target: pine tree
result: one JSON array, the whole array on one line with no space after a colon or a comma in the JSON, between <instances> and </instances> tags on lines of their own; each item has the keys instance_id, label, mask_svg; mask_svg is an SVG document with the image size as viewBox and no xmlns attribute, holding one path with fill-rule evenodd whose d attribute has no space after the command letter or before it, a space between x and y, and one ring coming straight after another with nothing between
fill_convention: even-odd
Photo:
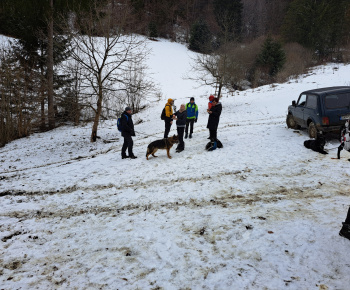
<instances>
[{"instance_id":1,"label":"pine tree","mask_svg":"<svg viewBox=\"0 0 350 290\"><path fill-rule=\"evenodd\" d=\"M242 26L242 15L243 5L241 0L214 0L213 2L214 10L214 14L217 22L221 29L221 38L224 38L223 42L226 43L230 41L239 39L241 34Z\"/></svg>"},{"instance_id":2,"label":"pine tree","mask_svg":"<svg viewBox=\"0 0 350 290\"><path fill-rule=\"evenodd\" d=\"M282 68L286 60L286 56L281 44L280 43L275 41L270 37L268 37L263 44L261 51L257 58L257 62L258 66L262 67L267 72L269 76L274 77Z\"/></svg>"},{"instance_id":3,"label":"pine tree","mask_svg":"<svg viewBox=\"0 0 350 290\"><path fill-rule=\"evenodd\" d=\"M202 20L199 20L193 25L190 33L189 48L191 50L198 52L202 52L204 53L210 51L211 38L211 34L209 29L207 23Z\"/></svg>"},{"instance_id":4,"label":"pine tree","mask_svg":"<svg viewBox=\"0 0 350 290\"><path fill-rule=\"evenodd\" d=\"M329 55L338 48L345 41L348 36L350 25L349 14L350 4L349 0L296 0L291 3L288 9L282 29L282 33L286 41L297 42L302 45L315 51L321 58Z\"/></svg>"},{"instance_id":5,"label":"pine tree","mask_svg":"<svg viewBox=\"0 0 350 290\"><path fill-rule=\"evenodd\" d=\"M67 56L67 50L68 44L67 39L61 36L57 23L62 20L62 16L68 17L70 11L82 9L89 6L93 0L88 1L78 0L74 1L64 0L37 0L33 1L19 0L2 0L0 4L0 32L14 37L18 39L19 44L16 49L16 53L23 65L35 68L47 79L43 81L41 93L43 99L42 110L44 112L44 98L47 98L48 108L48 121L50 130L55 127L54 94L54 88L58 89L62 83L62 78L53 67L63 61ZM43 122L41 128L45 128L45 118L42 118Z\"/></svg>"},{"instance_id":6,"label":"pine tree","mask_svg":"<svg viewBox=\"0 0 350 290\"><path fill-rule=\"evenodd\" d=\"M157 26L155 22L150 22L148 26L149 33L149 37L153 38L157 38L158 37L158 33Z\"/></svg>"}]
</instances>

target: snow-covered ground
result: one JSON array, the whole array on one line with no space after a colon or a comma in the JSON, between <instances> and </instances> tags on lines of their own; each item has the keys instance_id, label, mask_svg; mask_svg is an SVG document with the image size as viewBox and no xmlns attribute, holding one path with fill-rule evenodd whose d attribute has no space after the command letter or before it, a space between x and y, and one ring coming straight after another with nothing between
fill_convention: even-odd
<instances>
[{"instance_id":1,"label":"snow-covered ground","mask_svg":"<svg viewBox=\"0 0 350 290\"><path fill-rule=\"evenodd\" d=\"M193 88L199 84L181 78L189 71L192 54L182 45L165 41L148 43L153 50L149 60L149 65L163 93L163 100L151 102L146 110L134 116L136 135L134 145L135 160L121 159L120 152L122 141L114 120L101 123L98 142L90 144L91 124L77 127L62 127L12 142L0 150L0 289L350 289L350 241L337 235L349 206L350 178L350 153L342 151L342 160L334 159L339 142L334 139L327 142L328 156L304 148L303 142L308 139L307 132L287 129L285 123L287 107L304 89L340 85L349 85L350 65L329 65L316 68L309 74L287 83L268 86L224 96L222 100L223 110L217 135L225 147L208 153L204 149L208 137L206 108L209 94L214 92L207 87ZM177 106L188 101L193 95L199 107L199 120L195 125L194 138L185 140L185 151L178 153L171 149L172 159L168 159L165 151L158 151L158 158L145 159L146 148L151 141L162 138L164 127L160 114L167 98L174 98ZM171 134L175 134L177 129L173 125Z\"/></svg>"}]
</instances>

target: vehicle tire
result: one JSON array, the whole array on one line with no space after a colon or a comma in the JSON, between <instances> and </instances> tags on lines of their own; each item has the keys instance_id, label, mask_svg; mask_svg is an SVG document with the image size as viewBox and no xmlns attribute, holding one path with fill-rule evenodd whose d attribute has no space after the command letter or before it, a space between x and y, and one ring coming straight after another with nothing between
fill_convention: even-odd
<instances>
[{"instance_id":1,"label":"vehicle tire","mask_svg":"<svg viewBox=\"0 0 350 290\"><path fill-rule=\"evenodd\" d=\"M317 130L316 125L312 122L310 122L308 128L308 133L310 138L312 138L317 139Z\"/></svg>"},{"instance_id":2,"label":"vehicle tire","mask_svg":"<svg viewBox=\"0 0 350 290\"><path fill-rule=\"evenodd\" d=\"M298 126L294 119L293 115L289 114L288 113L286 120L287 127L293 129L297 129L298 127Z\"/></svg>"}]
</instances>

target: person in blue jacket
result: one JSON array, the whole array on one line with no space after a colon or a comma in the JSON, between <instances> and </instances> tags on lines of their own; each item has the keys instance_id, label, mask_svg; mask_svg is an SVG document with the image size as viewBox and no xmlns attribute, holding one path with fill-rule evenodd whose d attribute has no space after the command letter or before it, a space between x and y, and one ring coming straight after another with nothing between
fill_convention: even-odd
<instances>
[{"instance_id":1,"label":"person in blue jacket","mask_svg":"<svg viewBox=\"0 0 350 290\"><path fill-rule=\"evenodd\" d=\"M186 104L187 116L185 131L185 140L188 136L188 129L190 126L190 133L189 138L192 138L193 130L194 123L197 122L198 118L198 107L195 103L195 101L194 97L190 97L190 102Z\"/></svg>"},{"instance_id":2,"label":"person in blue jacket","mask_svg":"<svg viewBox=\"0 0 350 290\"><path fill-rule=\"evenodd\" d=\"M121 156L122 154L122 159L129 158L134 159L138 158L133 154L133 143L132 136L135 136L134 125L132 119L132 110L130 107L126 107L124 112L123 113L122 112L120 124L121 122L121 131L122 135L124 138L124 142L122 147ZM128 149L128 154L130 155L126 155L126 149Z\"/></svg>"}]
</instances>

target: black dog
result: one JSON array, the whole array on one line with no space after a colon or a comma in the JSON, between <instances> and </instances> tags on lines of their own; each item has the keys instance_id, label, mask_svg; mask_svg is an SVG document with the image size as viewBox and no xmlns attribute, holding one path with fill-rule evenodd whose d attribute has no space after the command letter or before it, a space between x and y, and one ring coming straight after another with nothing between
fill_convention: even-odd
<instances>
[{"instance_id":1,"label":"black dog","mask_svg":"<svg viewBox=\"0 0 350 290\"><path fill-rule=\"evenodd\" d=\"M310 140L304 141L304 146L307 148L320 153L323 154L327 154L329 153L325 151L324 148L326 141L325 143L325 138L323 135L319 134L318 134L316 140Z\"/></svg>"}]
</instances>

